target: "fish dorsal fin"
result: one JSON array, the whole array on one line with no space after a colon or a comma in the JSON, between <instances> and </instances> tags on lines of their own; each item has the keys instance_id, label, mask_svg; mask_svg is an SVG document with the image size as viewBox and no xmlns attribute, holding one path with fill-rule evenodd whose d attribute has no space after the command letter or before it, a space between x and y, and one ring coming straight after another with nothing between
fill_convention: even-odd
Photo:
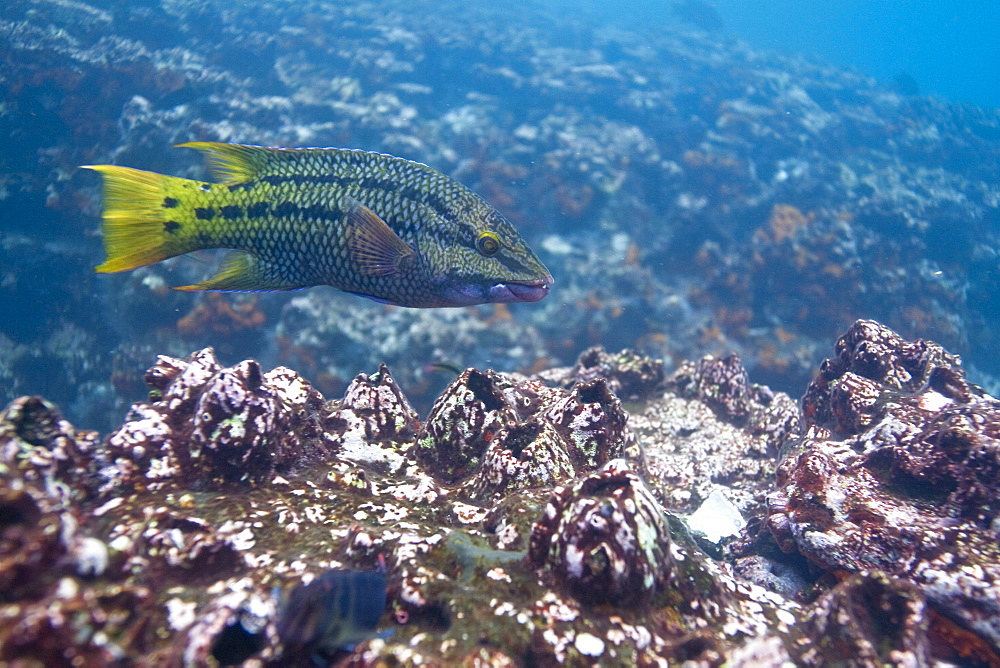
<instances>
[{"instance_id":1,"label":"fish dorsal fin","mask_svg":"<svg viewBox=\"0 0 1000 668\"><path fill-rule=\"evenodd\" d=\"M231 185L252 180L273 172L279 163L280 149L249 145L218 142L187 142L175 146L195 149L202 152L215 179L223 185Z\"/></svg>"},{"instance_id":2,"label":"fish dorsal fin","mask_svg":"<svg viewBox=\"0 0 1000 668\"><path fill-rule=\"evenodd\" d=\"M415 251L392 230L381 218L370 209L351 197L346 197L347 206L346 217L348 228L348 247L352 262L360 273L371 276L386 276L398 273L405 269L415 255Z\"/></svg>"}]
</instances>

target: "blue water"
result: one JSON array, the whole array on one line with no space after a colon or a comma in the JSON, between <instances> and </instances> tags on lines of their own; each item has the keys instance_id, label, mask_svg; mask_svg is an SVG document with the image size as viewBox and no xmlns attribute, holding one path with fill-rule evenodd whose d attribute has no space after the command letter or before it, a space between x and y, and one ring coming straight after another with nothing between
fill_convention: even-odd
<instances>
[{"instance_id":1,"label":"blue water","mask_svg":"<svg viewBox=\"0 0 1000 668\"><path fill-rule=\"evenodd\" d=\"M993 352L1000 343L1000 112L1000 2L871 1L578 2L466 3L122 2L11 2L0 7L0 293L0 401L35 392L57 401L81 426L113 427L144 390L142 374L160 353L181 356L210 345L228 365L246 358L291 366L336 398L350 378L386 362L423 412L449 378L432 369L473 366L526 371L571 364L588 346L631 347L674 364L705 354L739 353L755 381L798 395L846 327L857 317L877 318L909 338L928 337L963 355L977 381L992 387L1000 368ZM210 178L196 154L170 145L194 140L362 148L419 160L467 184L507 215L557 279L550 296L538 303L432 312L393 310L320 287L303 292L213 297L168 290L210 276L212 257L182 258L120 275L95 275L91 267L102 262L99 178L78 165L112 163L192 178Z\"/></svg>"},{"instance_id":2,"label":"blue water","mask_svg":"<svg viewBox=\"0 0 1000 668\"><path fill-rule=\"evenodd\" d=\"M855 67L881 80L889 80L901 72L910 73L924 93L993 108L1000 106L1000 3L990 0L840 0L833 2L818 0L719 0L715 4L726 25L726 31L758 47L784 52L813 54L834 64Z\"/></svg>"},{"instance_id":3,"label":"blue water","mask_svg":"<svg viewBox=\"0 0 1000 668\"><path fill-rule=\"evenodd\" d=\"M1000 3L989 0L837 0L716 0L704 3L716 11L723 24L717 35L742 39L756 49L813 56L838 66L855 68L879 80L888 81L904 71L914 78L923 93L991 108L1000 108ZM672 24L678 20L668 1L584 6L602 20L643 27ZM572 2L565 5L565 11L570 13L582 5Z\"/></svg>"}]
</instances>

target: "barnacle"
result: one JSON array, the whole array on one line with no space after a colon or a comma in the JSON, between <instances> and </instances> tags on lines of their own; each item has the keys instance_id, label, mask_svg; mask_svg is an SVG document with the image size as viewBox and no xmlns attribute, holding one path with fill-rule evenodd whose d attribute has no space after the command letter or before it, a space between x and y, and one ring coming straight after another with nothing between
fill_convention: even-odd
<instances>
[{"instance_id":1,"label":"barnacle","mask_svg":"<svg viewBox=\"0 0 1000 668\"><path fill-rule=\"evenodd\" d=\"M548 421L533 417L523 423L501 428L493 437L483 457L483 462L469 486L469 492L472 497L484 500L500 498L505 494L516 490L541 487L551 487L574 476L575 472L564 440Z\"/></svg>"},{"instance_id":2,"label":"barnacle","mask_svg":"<svg viewBox=\"0 0 1000 668\"><path fill-rule=\"evenodd\" d=\"M660 506L636 474L628 469L622 460L613 460L598 471L574 484L557 488L545 509L543 517L532 528L529 549L529 559L559 586L583 603L596 605L607 604L623 607L646 604L652 601L658 590L667 586L673 571L669 531Z\"/></svg>"},{"instance_id":3,"label":"barnacle","mask_svg":"<svg viewBox=\"0 0 1000 668\"><path fill-rule=\"evenodd\" d=\"M418 440L416 452L418 460L437 478L447 483L454 483L474 473L494 435L509 423L516 423L518 414L503 392L497 376L491 372L482 372L475 369L467 369L450 385L434 404Z\"/></svg>"}]
</instances>

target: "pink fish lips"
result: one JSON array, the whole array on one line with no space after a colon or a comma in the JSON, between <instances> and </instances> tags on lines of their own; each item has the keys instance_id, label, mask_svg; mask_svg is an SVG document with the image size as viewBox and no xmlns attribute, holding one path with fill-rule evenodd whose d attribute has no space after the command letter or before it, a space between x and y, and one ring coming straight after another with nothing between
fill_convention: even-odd
<instances>
[{"instance_id":1,"label":"pink fish lips","mask_svg":"<svg viewBox=\"0 0 1000 668\"><path fill-rule=\"evenodd\" d=\"M549 292L553 280L550 276L534 281L500 283L490 289L491 302L533 302L538 301L545 297Z\"/></svg>"}]
</instances>

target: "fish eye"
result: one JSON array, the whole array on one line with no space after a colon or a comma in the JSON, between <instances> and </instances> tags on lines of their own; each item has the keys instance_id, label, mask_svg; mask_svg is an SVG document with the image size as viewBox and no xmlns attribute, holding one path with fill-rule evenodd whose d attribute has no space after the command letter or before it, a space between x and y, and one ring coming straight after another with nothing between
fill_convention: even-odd
<instances>
[{"instance_id":1,"label":"fish eye","mask_svg":"<svg viewBox=\"0 0 1000 668\"><path fill-rule=\"evenodd\" d=\"M500 250L501 244L499 236L492 232L483 232L477 237L476 244L477 250L485 256L493 256Z\"/></svg>"}]
</instances>

